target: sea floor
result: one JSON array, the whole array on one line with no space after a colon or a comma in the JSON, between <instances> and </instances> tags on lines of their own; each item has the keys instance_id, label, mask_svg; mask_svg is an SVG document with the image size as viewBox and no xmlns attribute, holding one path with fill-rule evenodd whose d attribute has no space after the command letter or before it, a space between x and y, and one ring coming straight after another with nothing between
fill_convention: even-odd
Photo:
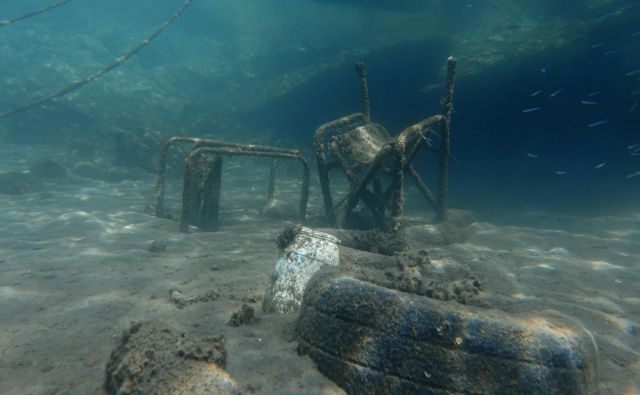
<instances>
[{"instance_id":1,"label":"sea floor","mask_svg":"<svg viewBox=\"0 0 640 395\"><path fill-rule=\"evenodd\" d=\"M297 354L294 333L295 315L262 314L260 301L266 289L278 252L274 241L284 221L262 217L258 211L266 190L267 165L261 170L241 169L242 160L227 165L238 170L224 174L221 228L216 232L182 234L176 222L147 215L145 205L153 201L155 180L153 174L135 181L107 182L72 176L46 182L46 192L18 195L0 195L0 388L1 394L94 394L103 392L106 363L119 338L132 322L157 320L193 334L212 336L225 335L228 354L226 369L244 393L281 394L335 394L344 392L315 369L312 359ZM492 224L487 217L471 225L467 242L428 249L431 259L451 259L468 265L484 282L486 291L527 301L533 309L552 309L571 317L591 332L599 348L600 393L605 394L640 394L640 211L623 216L594 218L517 213L517 226ZM11 153L20 150L20 161L58 153L5 145L0 152L0 171L15 170L22 165ZM245 301L255 306L258 322L237 328L224 324ZM291 204L293 214L299 192L294 170L283 175L276 193ZM174 288L191 297L214 291L218 299L179 308L168 297ZM313 182L309 209L311 216L321 213L318 186ZM429 221L430 212L410 210L411 222ZM169 196L176 196L176 186L169 190Z\"/></svg>"}]
</instances>

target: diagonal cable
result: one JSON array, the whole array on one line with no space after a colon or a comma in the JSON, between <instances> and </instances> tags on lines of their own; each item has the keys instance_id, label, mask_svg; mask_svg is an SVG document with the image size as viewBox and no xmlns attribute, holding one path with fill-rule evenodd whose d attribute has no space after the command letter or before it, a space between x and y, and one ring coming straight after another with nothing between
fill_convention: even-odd
<instances>
[{"instance_id":1,"label":"diagonal cable","mask_svg":"<svg viewBox=\"0 0 640 395\"><path fill-rule=\"evenodd\" d=\"M51 10L61 6L71 1L72 0L62 0L45 7L26 13L20 16L16 17L12 19L4 19L0 20L0 27L6 26L28 18L32 17Z\"/></svg>"},{"instance_id":2,"label":"diagonal cable","mask_svg":"<svg viewBox=\"0 0 640 395\"><path fill-rule=\"evenodd\" d=\"M148 36L138 44L116 58L114 62L104 67L98 71L61 89L23 105L18 107L13 108L0 113L0 118L6 117L38 106L76 90L100 77L105 74L115 69L141 50L156 38L178 18L192 2L194 0L186 0L183 4L163 25Z\"/></svg>"}]
</instances>

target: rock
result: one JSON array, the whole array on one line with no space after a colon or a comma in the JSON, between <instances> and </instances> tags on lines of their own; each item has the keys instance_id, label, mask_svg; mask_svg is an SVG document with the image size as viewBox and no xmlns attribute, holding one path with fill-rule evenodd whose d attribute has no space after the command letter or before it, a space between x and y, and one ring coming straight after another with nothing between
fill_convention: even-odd
<instances>
[{"instance_id":1,"label":"rock","mask_svg":"<svg viewBox=\"0 0 640 395\"><path fill-rule=\"evenodd\" d=\"M263 311L284 313L293 312L300 307L307 282L323 265L338 265L339 259L338 239L333 236L304 227L300 227L295 231L283 232L278 239L278 245L283 247L276 261L275 270L263 301Z\"/></svg>"},{"instance_id":2,"label":"rock","mask_svg":"<svg viewBox=\"0 0 640 395\"><path fill-rule=\"evenodd\" d=\"M226 358L226 351L224 347L224 337L210 338L196 337L178 333L171 328L157 323L147 322L132 325L123 335L114 351L112 352L106 367L105 390L110 394L168 393L177 395L198 394L234 395L240 393L237 383L224 369Z\"/></svg>"},{"instance_id":3,"label":"rock","mask_svg":"<svg viewBox=\"0 0 640 395\"><path fill-rule=\"evenodd\" d=\"M255 312L254 308L245 303L244 303L238 312L234 312L231 317L227 323L227 325L234 327L238 327L240 326L249 324L257 321L255 317Z\"/></svg>"},{"instance_id":4,"label":"rock","mask_svg":"<svg viewBox=\"0 0 640 395\"><path fill-rule=\"evenodd\" d=\"M43 158L45 159L39 159L32 163L29 168L30 173L36 176L43 178L64 178L67 174L67 170L62 164L57 161L50 159Z\"/></svg>"},{"instance_id":5,"label":"rock","mask_svg":"<svg viewBox=\"0 0 640 395\"><path fill-rule=\"evenodd\" d=\"M32 174L24 172L6 172L4 173L0 173L0 193L5 194L15 194L13 195L29 193L38 192L43 191L43 185L40 178Z\"/></svg>"}]
</instances>

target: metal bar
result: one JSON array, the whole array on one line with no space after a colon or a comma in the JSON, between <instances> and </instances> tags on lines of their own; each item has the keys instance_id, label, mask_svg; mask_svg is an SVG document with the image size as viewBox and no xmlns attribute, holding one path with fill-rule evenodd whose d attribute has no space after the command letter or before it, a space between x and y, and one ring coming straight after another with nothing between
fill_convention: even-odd
<instances>
[{"instance_id":1,"label":"metal bar","mask_svg":"<svg viewBox=\"0 0 640 395\"><path fill-rule=\"evenodd\" d=\"M398 232L401 228L404 205L404 172L403 167L405 159L404 156L405 147L401 144L394 144L393 151L394 160L393 177L393 194L391 212L392 221L391 226L391 230L394 232Z\"/></svg>"},{"instance_id":2,"label":"metal bar","mask_svg":"<svg viewBox=\"0 0 640 395\"><path fill-rule=\"evenodd\" d=\"M201 211L198 217L199 223L198 227L202 230L207 231L211 231L216 229L218 224L221 189L221 177L223 161L222 157L216 156L207 167L207 171L202 196L203 199L201 207Z\"/></svg>"},{"instance_id":3,"label":"metal bar","mask_svg":"<svg viewBox=\"0 0 640 395\"><path fill-rule=\"evenodd\" d=\"M363 109L363 113L366 117L367 122L371 121L371 116L370 103L368 91L367 74L364 62L358 61L356 64L356 70L359 76L360 84L361 97Z\"/></svg>"},{"instance_id":4,"label":"metal bar","mask_svg":"<svg viewBox=\"0 0 640 395\"><path fill-rule=\"evenodd\" d=\"M192 164L189 160L185 165L184 175L183 182L183 186L182 201L183 201L180 218L180 231L184 233L189 233L189 219L190 207L189 202L191 201L192 183L192 174L194 170Z\"/></svg>"},{"instance_id":5,"label":"metal bar","mask_svg":"<svg viewBox=\"0 0 640 395\"><path fill-rule=\"evenodd\" d=\"M367 122L367 116L362 113L355 113L321 125L314 134L314 148L316 156L316 160L318 169L318 175L321 187L326 218L331 227L337 224L337 219L333 210L334 205L331 193L329 177L329 170L335 166L334 162L328 163L325 150L326 143L325 140L327 134L338 129L349 126L353 126Z\"/></svg>"},{"instance_id":6,"label":"metal bar","mask_svg":"<svg viewBox=\"0 0 640 395\"><path fill-rule=\"evenodd\" d=\"M393 143L388 143L383 146L376 156L367 170L364 177L355 188L351 188L347 201L344 213L345 218L352 212L361 197L362 192L373 179L376 175L381 165L382 160L389 156L392 151Z\"/></svg>"},{"instance_id":7,"label":"metal bar","mask_svg":"<svg viewBox=\"0 0 640 395\"><path fill-rule=\"evenodd\" d=\"M456 68L457 60L453 57L449 57L447 63L447 78L445 94L442 101L444 118L440 121L441 129L441 136L438 186L436 199L437 203L436 217L436 221L441 222L445 220L447 207L446 200L448 192L448 165L450 153L450 128L453 111L453 96L456 72Z\"/></svg>"},{"instance_id":8,"label":"metal bar","mask_svg":"<svg viewBox=\"0 0 640 395\"><path fill-rule=\"evenodd\" d=\"M303 176L300 201L299 204L299 219L302 223L306 216L308 200L309 179L310 177L308 162L299 154L293 154L285 152L277 152L255 151L248 148L207 147L201 147L193 150L187 158L186 163L192 163L195 158L202 154L212 154L236 156L257 156L273 158L277 158L298 160L302 164L303 170Z\"/></svg>"},{"instance_id":9,"label":"metal bar","mask_svg":"<svg viewBox=\"0 0 640 395\"><path fill-rule=\"evenodd\" d=\"M257 151L262 152L276 152L289 153L293 155L300 155L299 151L295 150L273 147L257 145L248 145L209 139L185 136L173 136L165 140L160 149L159 168L158 177L156 185L156 217L165 218L166 214L164 210L164 203L167 165L167 156L169 148L173 145L180 142L187 142L195 144L194 149L203 146L212 146L227 147Z\"/></svg>"},{"instance_id":10,"label":"metal bar","mask_svg":"<svg viewBox=\"0 0 640 395\"><path fill-rule=\"evenodd\" d=\"M413 165L409 164L407 167L409 173L413 179L417 187L429 204L434 210L437 210L437 206L436 201L432 193L425 183L424 183Z\"/></svg>"}]
</instances>

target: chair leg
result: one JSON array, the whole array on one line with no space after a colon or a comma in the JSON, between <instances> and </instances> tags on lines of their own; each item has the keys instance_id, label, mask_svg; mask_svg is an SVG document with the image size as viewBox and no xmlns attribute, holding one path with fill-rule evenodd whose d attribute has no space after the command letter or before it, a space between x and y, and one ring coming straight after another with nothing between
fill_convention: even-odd
<instances>
[{"instance_id":1,"label":"chair leg","mask_svg":"<svg viewBox=\"0 0 640 395\"><path fill-rule=\"evenodd\" d=\"M395 233L400 230L402 224L402 220L404 204L404 171L403 167L404 161L404 147L397 143L393 148L394 161L393 176L393 197L391 211L392 220L391 229Z\"/></svg>"}]
</instances>

